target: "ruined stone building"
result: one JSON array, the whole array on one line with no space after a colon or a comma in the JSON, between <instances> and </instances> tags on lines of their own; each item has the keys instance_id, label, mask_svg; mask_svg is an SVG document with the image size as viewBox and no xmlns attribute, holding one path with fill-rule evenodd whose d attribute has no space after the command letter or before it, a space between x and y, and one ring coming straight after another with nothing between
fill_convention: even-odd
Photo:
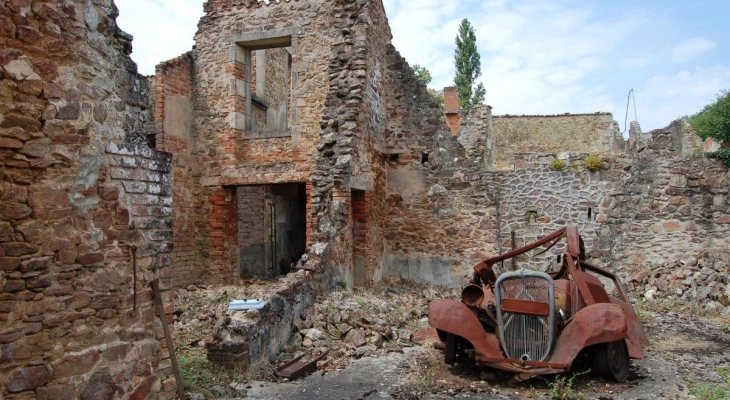
<instances>
[{"instance_id":1,"label":"ruined stone building","mask_svg":"<svg viewBox=\"0 0 730 400\"><path fill-rule=\"evenodd\" d=\"M635 137L626 145L608 114L537 117L492 117L490 106L480 105L467 112L447 108L445 117L394 47L381 0L298 0L264 3L248 0L208 0L190 52L159 64L155 77L142 78L129 58L131 38L116 27L117 10L111 0L4 0L0 5L0 317L0 393L5 399L174 398L176 384L149 282L159 278L167 314L174 308L173 289L200 282L238 284L240 279L286 277L254 319L243 320L211 349L221 360L245 362L264 354L274 355L287 340L294 315L312 302L315 294L341 286L373 285L387 275L442 285L462 285L476 262L509 246L513 231L519 244L569 223L580 227L591 255L626 275L661 263L669 257L696 259L708 251L727 255L730 226L727 171L715 160L687 156L696 147L683 123ZM587 152L603 155L603 167L593 173L582 166ZM570 168L556 172L547 166L556 155L564 158ZM724 282L710 287L705 296L723 296ZM549 148L539 142L547 131L556 139ZM220 352L237 348L232 359Z\"/></svg>"}]
</instances>

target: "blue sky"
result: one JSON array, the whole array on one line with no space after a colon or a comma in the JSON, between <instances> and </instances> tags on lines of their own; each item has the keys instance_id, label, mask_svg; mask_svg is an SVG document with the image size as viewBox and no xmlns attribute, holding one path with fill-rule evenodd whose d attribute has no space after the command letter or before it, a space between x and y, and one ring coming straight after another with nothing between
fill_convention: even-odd
<instances>
[{"instance_id":1,"label":"blue sky","mask_svg":"<svg viewBox=\"0 0 730 400\"><path fill-rule=\"evenodd\" d=\"M730 13L730 1L641 1L607 0L586 1L474 0L447 1L439 0L384 0L396 47L411 64L419 64L429 69L434 77L431 86L438 89L452 84L454 41L460 20L467 17L475 28L482 62L482 80L487 90L486 102L494 107L494 114L552 114L606 111L612 113L623 129L627 94L632 87L635 92L637 116L644 131L664 127L675 118L698 111L723 89L730 89L730 25L725 21ZM190 49L204 0L115 0L120 10L119 25L135 37L132 56L143 74L152 74L156 63L176 56ZM629 120L634 119L631 105Z\"/></svg>"}]
</instances>

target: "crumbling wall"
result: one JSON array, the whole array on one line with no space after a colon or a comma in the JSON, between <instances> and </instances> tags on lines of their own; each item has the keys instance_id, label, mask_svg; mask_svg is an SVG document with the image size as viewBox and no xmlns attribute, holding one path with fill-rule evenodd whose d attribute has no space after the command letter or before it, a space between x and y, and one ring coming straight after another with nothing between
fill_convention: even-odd
<instances>
[{"instance_id":1,"label":"crumbling wall","mask_svg":"<svg viewBox=\"0 0 730 400\"><path fill-rule=\"evenodd\" d=\"M547 152L552 153L569 152L596 154L606 154L623 151L625 147L618 125L610 113L596 113L592 114L534 115L511 115L493 116L493 169L498 170L513 169L514 154L521 152Z\"/></svg>"},{"instance_id":2,"label":"crumbling wall","mask_svg":"<svg viewBox=\"0 0 730 400\"><path fill-rule=\"evenodd\" d=\"M155 314L149 282L160 276L167 287L170 265L171 237L170 154L151 149L146 142L146 130L152 117L147 100L147 83L130 60L131 38L116 27L117 9L110 0L93 1L8 1L0 5L0 207L0 397L51 399L92 398L173 398L175 385L168 352L160 343L161 327ZM131 246L136 246L136 275L133 271Z\"/></svg>"},{"instance_id":3,"label":"crumbling wall","mask_svg":"<svg viewBox=\"0 0 730 400\"><path fill-rule=\"evenodd\" d=\"M172 256L176 266L172 284L177 287L185 287L198 281L205 274L197 262L196 251L200 250L197 239L195 222L198 208L196 199L198 178L200 174L197 164L191 153L193 137L192 125L193 117L192 97L194 84L192 53L187 53L177 58L157 65L154 80L154 92L152 92L155 118L155 133L153 142L158 149L173 153L173 185L175 189L172 194L174 206L172 211L174 247Z\"/></svg>"},{"instance_id":4,"label":"crumbling wall","mask_svg":"<svg viewBox=\"0 0 730 400\"><path fill-rule=\"evenodd\" d=\"M391 45L388 50L388 81L386 96L388 123L383 150L387 160L388 207L384 228L386 251L384 274L399 276L416 281L446 285L454 285L465 281L475 263L490 254L492 245L496 239L492 230L496 223L493 198L489 195L482 171L485 141L488 135L489 107L480 105L462 117L463 138L458 139L452 134L442 118L439 110L423 84L418 82L407 63Z\"/></svg>"},{"instance_id":5,"label":"crumbling wall","mask_svg":"<svg viewBox=\"0 0 730 400\"><path fill-rule=\"evenodd\" d=\"M201 191L199 209L202 215L196 216L200 243L197 263L208 265L208 281L229 282L237 276L239 257L236 239L236 211L231 203L236 196L221 196L224 186L308 182L317 156L316 140L320 132L320 120L328 90L328 68L331 58L331 46L344 40L331 1L269 3L222 1L210 1L204 4L205 14L200 21L193 56L197 86L193 100L196 113L194 123L195 141L192 152L202 171L200 179ZM245 106L248 87L244 47L268 36L290 38L292 60L289 125L286 129L256 133L245 128ZM308 221L308 237L312 236L313 222Z\"/></svg>"},{"instance_id":6,"label":"crumbling wall","mask_svg":"<svg viewBox=\"0 0 730 400\"><path fill-rule=\"evenodd\" d=\"M566 224L578 226L585 243L588 256L597 264L613 269L641 295L648 293L650 298L665 298L689 303L730 304L730 294L725 277L730 270L728 234L730 229L730 208L727 201L730 185L727 171L720 161L686 153L686 143L697 142L685 122L675 121L666 128L649 132L637 144L636 152L603 156L604 165L599 171L590 172L581 165L586 154L561 154L567 164L563 171L552 171L550 164L558 154L517 154L515 163L521 169L492 173L490 187L498 204L499 240L494 247L497 252L509 249L511 245L511 231L515 231L516 245L520 246ZM544 268L551 257L546 255L535 264L518 263L518 267Z\"/></svg>"},{"instance_id":7,"label":"crumbling wall","mask_svg":"<svg viewBox=\"0 0 730 400\"><path fill-rule=\"evenodd\" d=\"M598 235L602 241L599 256L628 271L638 271L648 268L653 270L672 260L679 260L686 265L696 264L705 252L727 258L728 252L728 231L730 227L730 207L727 200L730 183L727 172L720 161L698 156L683 154L683 147L677 145L686 130L685 121L676 121L666 128L649 132L651 139L631 162L623 166L628 172L620 187L613 195L615 201Z\"/></svg>"}]
</instances>

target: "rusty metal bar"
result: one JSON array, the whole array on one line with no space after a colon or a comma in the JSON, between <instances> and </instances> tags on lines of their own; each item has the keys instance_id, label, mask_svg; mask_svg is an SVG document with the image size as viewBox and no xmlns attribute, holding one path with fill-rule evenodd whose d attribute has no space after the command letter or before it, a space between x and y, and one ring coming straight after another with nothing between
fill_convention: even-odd
<instances>
[{"instance_id":1,"label":"rusty metal bar","mask_svg":"<svg viewBox=\"0 0 730 400\"><path fill-rule=\"evenodd\" d=\"M153 291L157 313L162 323L163 330L170 357L174 375L176 379L177 388L177 392L180 399L185 399L186 397L176 358L174 350L174 346L169 330L159 287L159 280L156 279L150 282Z\"/></svg>"},{"instance_id":2,"label":"rusty metal bar","mask_svg":"<svg viewBox=\"0 0 730 400\"><path fill-rule=\"evenodd\" d=\"M310 361L300 361L304 354L287 361L275 370L277 375L283 378L294 380L316 370L316 363L325 357L329 353L326 351L319 356Z\"/></svg>"},{"instance_id":3,"label":"rusty metal bar","mask_svg":"<svg viewBox=\"0 0 730 400\"><path fill-rule=\"evenodd\" d=\"M566 228L562 228L542 238L537 241L520 248L499 255L485 260L483 261L488 265L492 265L497 262L508 259L517 255L522 254L533 249L538 247L559 237L565 233Z\"/></svg>"}]
</instances>

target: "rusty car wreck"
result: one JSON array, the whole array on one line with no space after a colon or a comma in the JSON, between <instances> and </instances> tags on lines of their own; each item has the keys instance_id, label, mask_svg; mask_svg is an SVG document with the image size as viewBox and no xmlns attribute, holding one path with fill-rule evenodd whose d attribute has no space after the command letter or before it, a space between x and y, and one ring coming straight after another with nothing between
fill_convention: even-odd
<instances>
[{"instance_id":1,"label":"rusty car wreck","mask_svg":"<svg viewBox=\"0 0 730 400\"><path fill-rule=\"evenodd\" d=\"M630 359L643 359L642 346L649 345L643 329L617 276L611 272L586 262L583 241L575 227L564 227L530 244L482 261L475 266L470 284L463 289L461 301L445 299L433 300L429 306L429 324L437 330L440 342L435 343L435 347L444 351L446 363L452 365L457 361L514 373L514 380L522 380L541 374L554 374L564 372L582 362L606 379L622 382L628 378ZM545 272L522 268L497 275L495 267L510 259L514 270L518 262L526 262L525 253L535 250L554 267Z\"/></svg>"}]
</instances>

